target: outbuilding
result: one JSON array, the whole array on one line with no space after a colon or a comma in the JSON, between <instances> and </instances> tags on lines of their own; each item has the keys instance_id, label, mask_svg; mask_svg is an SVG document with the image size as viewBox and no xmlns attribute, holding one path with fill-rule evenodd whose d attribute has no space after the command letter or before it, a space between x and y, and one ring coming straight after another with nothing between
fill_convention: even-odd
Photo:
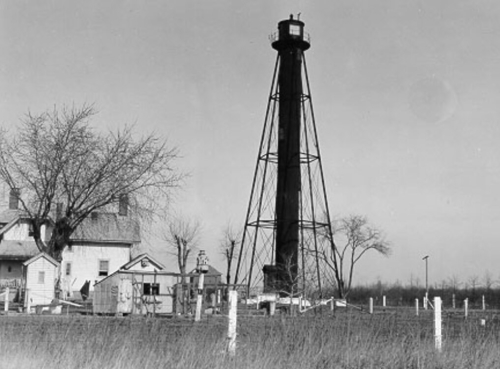
<instances>
[{"instance_id":1,"label":"outbuilding","mask_svg":"<svg viewBox=\"0 0 500 369\"><path fill-rule=\"evenodd\" d=\"M98 314L171 314L175 313L175 303L174 305L175 293L174 286L179 283L180 275L176 273L162 272L163 266L148 255L144 254L135 258L130 262L122 266L119 270L98 282L94 286L93 311Z\"/></svg>"},{"instance_id":2,"label":"outbuilding","mask_svg":"<svg viewBox=\"0 0 500 369\"><path fill-rule=\"evenodd\" d=\"M55 284L58 274L59 263L46 253L40 253L23 263L23 276L25 296L24 304L26 308L29 298L30 306L43 305L50 304L55 297Z\"/></svg>"}]
</instances>

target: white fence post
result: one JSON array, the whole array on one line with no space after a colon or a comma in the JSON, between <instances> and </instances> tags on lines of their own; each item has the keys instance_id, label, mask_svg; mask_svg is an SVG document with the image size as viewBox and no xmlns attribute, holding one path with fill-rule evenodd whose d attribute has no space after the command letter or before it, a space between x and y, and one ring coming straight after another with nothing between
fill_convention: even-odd
<instances>
[{"instance_id":1,"label":"white fence post","mask_svg":"<svg viewBox=\"0 0 500 369\"><path fill-rule=\"evenodd\" d=\"M373 314L373 299L371 296L369 299L369 313L372 314Z\"/></svg>"},{"instance_id":2,"label":"white fence post","mask_svg":"<svg viewBox=\"0 0 500 369\"><path fill-rule=\"evenodd\" d=\"M485 297L486 296L482 295L482 309L483 311L486 310Z\"/></svg>"},{"instance_id":3,"label":"white fence post","mask_svg":"<svg viewBox=\"0 0 500 369\"><path fill-rule=\"evenodd\" d=\"M455 294L452 294L452 308L455 309L456 307L456 303Z\"/></svg>"},{"instance_id":4,"label":"white fence post","mask_svg":"<svg viewBox=\"0 0 500 369\"><path fill-rule=\"evenodd\" d=\"M464 301L464 315L466 319L468 316L468 299L467 297Z\"/></svg>"},{"instance_id":5,"label":"white fence post","mask_svg":"<svg viewBox=\"0 0 500 369\"><path fill-rule=\"evenodd\" d=\"M415 300L415 308L416 316L420 315L419 314L419 300L417 297Z\"/></svg>"},{"instance_id":6,"label":"white fence post","mask_svg":"<svg viewBox=\"0 0 500 369\"><path fill-rule=\"evenodd\" d=\"M426 311L428 308L428 294L427 291L424 297L424 299L423 306Z\"/></svg>"},{"instance_id":7,"label":"white fence post","mask_svg":"<svg viewBox=\"0 0 500 369\"><path fill-rule=\"evenodd\" d=\"M441 352L442 344L442 329L441 302L441 298L439 297L434 297L434 317L435 343L435 347L438 352Z\"/></svg>"},{"instance_id":8,"label":"white fence post","mask_svg":"<svg viewBox=\"0 0 500 369\"><path fill-rule=\"evenodd\" d=\"M333 296L332 295L331 301L331 305L330 307L332 312L334 312L335 306L335 300Z\"/></svg>"},{"instance_id":9,"label":"white fence post","mask_svg":"<svg viewBox=\"0 0 500 369\"><path fill-rule=\"evenodd\" d=\"M386 298L385 294L382 298L382 303L383 307L386 307Z\"/></svg>"},{"instance_id":10,"label":"white fence post","mask_svg":"<svg viewBox=\"0 0 500 369\"><path fill-rule=\"evenodd\" d=\"M236 351L237 319L237 291L229 291L229 314L228 319L229 317L228 324L228 351L229 355L234 356Z\"/></svg>"},{"instance_id":11,"label":"white fence post","mask_svg":"<svg viewBox=\"0 0 500 369\"><path fill-rule=\"evenodd\" d=\"M200 321L201 319L201 313L203 302L203 297L204 277L204 273L200 271L199 275L197 297L196 309L195 314L195 321Z\"/></svg>"},{"instance_id":12,"label":"white fence post","mask_svg":"<svg viewBox=\"0 0 500 369\"><path fill-rule=\"evenodd\" d=\"M270 301L269 304L269 314L270 316L274 316L275 315L276 307L276 301ZM300 309L300 304L299 306L299 311Z\"/></svg>"},{"instance_id":13,"label":"white fence post","mask_svg":"<svg viewBox=\"0 0 500 369\"><path fill-rule=\"evenodd\" d=\"M9 295L10 291L9 287L6 287L5 292L5 299L4 310L6 314L8 314L9 308Z\"/></svg>"},{"instance_id":14,"label":"white fence post","mask_svg":"<svg viewBox=\"0 0 500 369\"><path fill-rule=\"evenodd\" d=\"M25 294L25 298L26 312L27 314L31 314L31 301L30 290L28 289L26 289Z\"/></svg>"}]
</instances>

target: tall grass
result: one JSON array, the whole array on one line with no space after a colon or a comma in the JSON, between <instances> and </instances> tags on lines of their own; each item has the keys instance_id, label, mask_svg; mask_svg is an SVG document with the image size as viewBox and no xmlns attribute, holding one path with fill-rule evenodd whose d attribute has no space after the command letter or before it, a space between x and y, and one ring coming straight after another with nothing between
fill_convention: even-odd
<instances>
[{"instance_id":1,"label":"tall grass","mask_svg":"<svg viewBox=\"0 0 500 369\"><path fill-rule=\"evenodd\" d=\"M239 317L237 354L234 358L225 354L227 321L222 317L206 319L199 323L178 319L117 318L61 316L9 316L0 318L0 369L49 368L124 368L337 368L341 369L422 368L500 368L500 362L498 353L500 324L495 316L490 317L485 328L480 326L477 318L466 320L455 318L445 319L442 353L437 353L434 348L431 312L417 318L403 312L370 315L344 312L332 316L328 314L304 317Z\"/></svg>"}]
</instances>

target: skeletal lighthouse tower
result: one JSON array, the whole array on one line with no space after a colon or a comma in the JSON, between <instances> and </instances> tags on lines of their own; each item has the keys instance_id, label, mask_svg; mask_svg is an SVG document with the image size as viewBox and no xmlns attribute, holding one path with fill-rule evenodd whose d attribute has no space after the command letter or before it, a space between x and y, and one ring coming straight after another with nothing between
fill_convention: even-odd
<instances>
[{"instance_id":1,"label":"skeletal lighthouse tower","mask_svg":"<svg viewBox=\"0 0 500 369\"><path fill-rule=\"evenodd\" d=\"M310 38L304 31L304 23L290 15L290 19L279 22L277 33L271 36L272 47L278 51L255 172L242 242L238 257L234 283L246 285L250 288L262 288L266 291L281 292L288 295L304 292L322 292L325 287L331 287L330 269L333 243L326 192L304 53L310 46Z\"/></svg>"}]
</instances>

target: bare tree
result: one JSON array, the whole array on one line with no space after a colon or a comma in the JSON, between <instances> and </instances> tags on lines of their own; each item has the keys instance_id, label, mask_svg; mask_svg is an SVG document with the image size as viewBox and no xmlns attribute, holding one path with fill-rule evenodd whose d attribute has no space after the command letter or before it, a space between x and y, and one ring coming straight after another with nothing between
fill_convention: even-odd
<instances>
[{"instance_id":1,"label":"bare tree","mask_svg":"<svg viewBox=\"0 0 500 369\"><path fill-rule=\"evenodd\" d=\"M384 234L376 228L370 226L366 217L357 215L353 215L333 222L332 227L333 238L327 235L324 235L329 238L330 249L322 253L322 258L333 271L337 285L339 297L345 299L351 289L353 281L355 267L359 260L368 252L375 251L385 256L390 255L391 250L390 245L385 239Z\"/></svg>"},{"instance_id":2,"label":"bare tree","mask_svg":"<svg viewBox=\"0 0 500 369\"><path fill-rule=\"evenodd\" d=\"M492 274L487 270L488 271L485 271L483 278L483 282L485 290L488 292L490 292L493 287L495 283L495 281Z\"/></svg>"},{"instance_id":3,"label":"bare tree","mask_svg":"<svg viewBox=\"0 0 500 369\"><path fill-rule=\"evenodd\" d=\"M91 127L90 121L97 113L92 106L84 105L80 107L64 108L60 111L56 108L38 115L28 113L17 130L12 135L5 131L0 132L0 176L12 190L18 192L21 207L30 219L33 237L40 251L46 252L61 261L62 252L76 228L93 212L118 203L121 197L127 196L130 206L143 215L152 214L161 206L165 206L172 189L180 184L182 176L173 166L179 151L168 146L165 140L153 134L136 137L130 126L116 131L102 134ZM41 238L42 227L48 219L56 217L51 238L47 241ZM56 206L61 210L56 213Z\"/></svg>"},{"instance_id":4,"label":"bare tree","mask_svg":"<svg viewBox=\"0 0 500 369\"><path fill-rule=\"evenodd\" d=\"M187 313L188 304L187 303L190 296L190 292L187 287L186 274L187 276L187 264L198 244L201 230L201 225L199 221L186 218L180 215L176 215L169 221L168 231L163 235L163 239L167 242L171 249L171 253L177 257L177 260L179 271L182 277L182 296L183 314Z\"/></svg>"},{"instance_id":5,"label":"bare tree","mask_svg":"<svg viewBox=\"0 0 500 369\"><path fill-rule=\"evenodd\" d=\"M163 239L168 242L169 246L174 250L170 252L177 257L177 262L180 273L184 276L187 274L187 263L198 244L201 229L201 225L199 221L186 218L181 215L171 217L173 218L169 221L168 230L164 235Z\"/></svg>"},{"instance_id":6,"label":"bare tree","mask_svg":"<svg viewBox=\"0 0 500 369\"><path fill-rule=\"evenodd\" d=\"M230 284L231 271L233 265L233 261L236 257L236 252L238 248L240 241L241 237L241 233L235 231L229 224L223 232L222 240L220 246L220 250L226 262L226 283Z\"/></svg>"},{"instance_id":7,"label":"bare tree","mask_svg":"<svg viewBox=\"0 0 500 369\"><path fill-rule=\"evenodd\" d=\"M479 286L480 278L479 276L474 274L475 275L470 276L467 281L467 285L471 287L472 291L472 294L475 294L477 287Z\"/></svg>"},{"instance_id":8,"label":"bare tree","mask_svg":"<svg viewBox=\"0 0 500 369\"><path fill-rule=\"evenodd\" d=\"M448 278L448 284L451 289L452 289L453 293L456 293L457 290L462 283L460 281L459 277L456 275L452 275L452 276Z\"/></svg>"}]
</instances>

